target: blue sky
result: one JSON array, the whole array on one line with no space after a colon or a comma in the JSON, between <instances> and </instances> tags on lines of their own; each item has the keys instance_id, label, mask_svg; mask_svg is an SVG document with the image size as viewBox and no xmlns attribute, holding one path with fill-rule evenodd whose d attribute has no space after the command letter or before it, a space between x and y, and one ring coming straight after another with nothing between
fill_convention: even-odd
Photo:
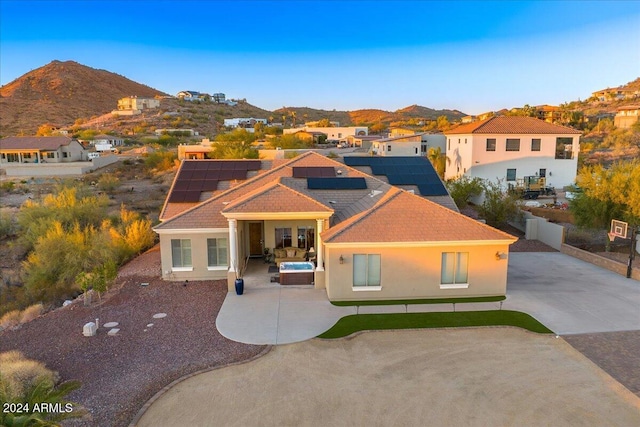
<instances>
[{"instance_id":1,"label":"blue sky","mask_svg":"<svg viewBox=\"0 0 640 427\"><path fill-rule=\"evenodd\" d=\"M182 89L224 93L230 98L246 98L249 103L269 110L290 106L345 110L372 108L393 110L414 104L435 108L457 109L470 114L529 104L554 104L586 98L595 90L623 84L640 77L640 1L505 1L501 2L375 1L126 1L20 1L0 0L0 82L4 84L53 60L73 60L94 68L106 69L173 95Z\"/></svg>"}]
</instances>

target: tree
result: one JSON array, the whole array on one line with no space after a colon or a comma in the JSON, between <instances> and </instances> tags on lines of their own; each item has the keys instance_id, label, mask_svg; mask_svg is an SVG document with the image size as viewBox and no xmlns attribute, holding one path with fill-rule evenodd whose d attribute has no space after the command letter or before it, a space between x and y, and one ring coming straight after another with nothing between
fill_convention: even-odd
<instances>
[{"instance_id":1,"label":"tree","mask_svg":"<svg viewBox=\"0 0 640 427\"><path fill-rule=\"evenodd\" d=\"M317 127L333 127L329 119L327 118L323 118L317 122Z\"/></svg>"},{"instance_id":2,"label":"tree","mask_svg":"<svg viewBox=\"0 0 640 427\"><path fill-rule=\"evenodd\" d=\"M478 208L479 215L486 220L487 224L497 228L504 226L510 221L515 220L520 214L519 203L519 197L514 194L510 194L502 189L500 182L495 182L484 181L484 201Z\"/></svg>"},{"instance_id":3,"label":"tree","mask_svg":"<svg viewBox=\"0 0 640 427\"><path fill-rule=\"evenodd\" d=\"M614 215L619 216L617 219L623 220L634 225L640 225L640 159L616 162L608 169L601 165L594 165L583 168L576 179L577 184L581 189L582 195L572 202L570 206L573 212L582 223L598 225L607 227ZM604 218L606 224L601 224Z\"/></svg>"},{"instance_id":4,"label":"tree","mask_svg":"<svg viewBox=\"0 0 640 427\"><path fill-rule=\"evenodd\" d=\"M477 177L471 178L463 175L456 179L447 181L446 184L448 191L459 209L465 208L468 204L470 199L475 196L479 196L484 191L483 180Z\"/></svg>"},{"instance_id":5,"label":"tree","mask_svg":"<svg viewBox=\"0 0 640 427\"><path fill-rule=\"evenodd\" d=\"M252 146L251 142L243 141L219 141L214 144L211 152L206 155L210 158L219 159L259 159L259 151Z\"/></svg>"},{"instance_id":6,"label":"tree","mask_svg":"<svg viewBox=\"0 0 640 427\"><path fill-rule=\"evenodd\" d=\"M442 152L440 147L431 147L428 152L427 157L434 167L441 179L444 179L446 165L451 163L451 160Z\"/></svg>"},{"instance_id":7,"label":"tree","mask_svg":"<svg viewBox=\"0 0 640 427\"><path fill-rule=\"evenodd\" d=\"M437 118L436 123L436 128L440 130L445 130L449 129L451 125L447 117L443 115Z\"/></svg>"}]
</instances>

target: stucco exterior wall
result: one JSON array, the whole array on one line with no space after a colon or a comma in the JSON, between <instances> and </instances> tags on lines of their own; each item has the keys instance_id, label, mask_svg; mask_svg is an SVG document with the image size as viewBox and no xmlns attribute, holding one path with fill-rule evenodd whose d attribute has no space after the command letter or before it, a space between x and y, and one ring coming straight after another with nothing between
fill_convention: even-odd
<instances>
[{"instance_id":1,"label":"stucco exterior wall","mask_svg":"<svg viewBox=\"0 0 640 427\"><path fill-rule=\"evenodd\" d=\"M516 178L535 175L541 169L547 169L547 184L557 188L565 187L574 183L577 171L577 157L579 150L579 136L570 134L566 135L502 134L463 134L459 135L447 135L447 156L452 162L446 166L445 179L452 179L464 174L471 177L477 177L494 181L498 179L506 180L506 170L516 168ZM572 145L573 159L555 159L556 147L556 141L558 137L572 138ZM506 151L506 139L520 139L520 151ZM487 139L496 139L496 151L486 151ZM540 151L532 151L531 143L533 138L541 140Z\"/></svg>"},{"instance_id":2,"label":"stucco exterior wall","mask_svg":"<svg viewBox=\"0 0 640 427\"><path fill-rule=\"evenodd\" d=\"M226 279L229 259L227 255L227 266L221 267L208 267L207 242L207 238L224 238L228 239L229 235L228 230L218 230L220 231L200 232L189 232L163 233L159 234L160 238L160 242L162 273L162 278L165 280L178 281L187 280L209 280ZM172 264L172 254L171 239L191 239L191 245L192 266L191 270L174 268Z\"/></svg>"},{"instance_id":3,"label":"stucco exterior wall","mask_svg":"<svg viewBox=\"0 0 640 427\"><path fill-rule=\"evenodd\" d=\"M393 141L379 142L373 142L372 149L374 153L380 156L390 157L395 156L421 156L421 141ZM391 151L387 150L390 145L391 147Z\"/></svg>"},{"instance_id":4,"label":"stucco exterior wall","mask_svg":"<svg viewBox=\"0 0 640 427\"><path fill-rule=\"evenodd\" d=\"M327 247L325 255L326 285L327 293L330 300L375 300L431 298L470 297L505 295L506 289L508 258L508 245L504 245L417 247L381 247L363 248ZM467 289L440 289L442 252L469 252L469 285ZM353 290L353 254L381 254L381 290ZM496 251L504 254L500 260L496 260ZM339 256L344 258L344 263L340 265Z\"/></svg>"}]
</instances>

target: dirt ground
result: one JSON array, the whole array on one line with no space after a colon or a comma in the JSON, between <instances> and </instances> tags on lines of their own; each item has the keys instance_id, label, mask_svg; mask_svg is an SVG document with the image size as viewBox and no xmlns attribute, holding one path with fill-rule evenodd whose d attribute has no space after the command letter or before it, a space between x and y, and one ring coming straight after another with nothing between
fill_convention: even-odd
<instances>
[{"instance_id":1,"label":"dirt ground","mask_svg":"<svg viewBox=\"0 0 640 427\"><path fill-rule=\"evenodd\" d=\"M338 340L315 340L274 348L264 357L244 364L218 369L187 379L171 389L154 402L138 423L139 427L178 425L203 426L214 425L237 426L272 425L300 426L353 425L449 425L456 426L519 425L606 425L625 426L640 425L640 399L612 379L563 340L552 335L538 335L513 328L476 328L415 331L376 331Z\"/></svg>"}]
</instances>

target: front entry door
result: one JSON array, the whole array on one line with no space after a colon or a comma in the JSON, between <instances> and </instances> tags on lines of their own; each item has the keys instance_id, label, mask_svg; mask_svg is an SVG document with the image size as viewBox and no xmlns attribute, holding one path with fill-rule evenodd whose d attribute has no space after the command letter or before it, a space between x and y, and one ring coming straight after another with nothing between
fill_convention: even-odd
<instances>
[{"instance_id":1,"label":"front entry door","mask_svg":"<svg viewBox=\"0 0 640 427\"><path fill-rule=\"evenodd\" d=\"M262 223L256 222L250 222L249 225L249 248L250 256L263 256L263 242L262 227Z\"/></svg>"}]
</instances>

